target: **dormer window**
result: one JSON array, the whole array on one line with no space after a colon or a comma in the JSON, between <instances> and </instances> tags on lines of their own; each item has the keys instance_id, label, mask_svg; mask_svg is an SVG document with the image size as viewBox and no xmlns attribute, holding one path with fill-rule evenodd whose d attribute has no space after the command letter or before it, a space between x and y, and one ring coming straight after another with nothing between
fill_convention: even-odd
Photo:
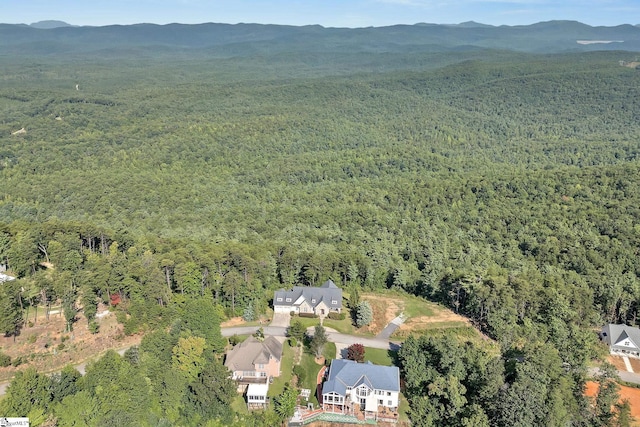
<instances>
[{"instance_id":1,"label":"dormer window","mask_svg":"<svg viewBox=\"0 0 640 427\"><path fill-rule=\"evenodd\" d=\"M331 303L333 305L337 305L337 300L332 300Z\"/></svg>"},{"instance_id":2,"label":"dormer window","mask_svg":"<svg viewBox=\"0 0 640 427\"><path fill-rule=\"evenodd\" d=\"M316 303L316 299L315 298L311 300L312 303Z\"/></svg>"},{"instance_id":3,"label":"dormer window","mask_svg":"<svg viewBox=\"0 0 640 427\"><path fill-rule=\"evenodd\" d=\"M290 298L286 298L286 302L290 302L293 300Z\"/></svg>"},{"instance_id":4,"label":"dormer window","mask_svg":"<svg viewBox=\"0 0 640 427\"><path fill-rule=\"evenodd\" d=\"M278 301L280 302L284 299L282 297L278 297L277 300Z\"/></svg>"}]
</instances>

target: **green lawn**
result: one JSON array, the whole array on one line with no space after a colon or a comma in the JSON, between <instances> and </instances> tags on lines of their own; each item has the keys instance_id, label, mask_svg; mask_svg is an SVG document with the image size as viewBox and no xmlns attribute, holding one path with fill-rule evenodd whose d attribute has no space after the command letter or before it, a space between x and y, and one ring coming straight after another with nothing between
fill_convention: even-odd
<instances>
[{"instance_id":1,"label":"green lawn","mask_svg":"<svg viewBox=\"0 0 640 427\"><path fill-rule=\"evenodd\" d=\"M434 312L432 306L436 304L415 296L402 293L396 294L403 299L405 305L403 312L406 317L429 316L433 316Z\"/></svg>"},{"instance_id":2,"label":"green lawn","mask_svg":"<svg viewBox=\"0 0 640 427\"><path fill-rule=\"evenodd\" d=\"M375 364L385 366L393 366L393 359L390 354L388 350L365 347L365 361L369 361Z\"/></svg>"},{"instance_id":3,"label":"green lawn","mask_svg":"<svg viewBox=\"0 0 640 427\"><path fill-rule=\"evenodd\" d=\"M283 356L281 362L281 375L274 379L273 383L270 385L268 395L271 398L281 394L284 389L285 383L289 383L291 381L294 358L294 351L287 340L283 344Z\"/></svg>"},{"instance_id":4,"label":"green lawn","mask_svg":"<svg viewBox=\"0 0 640 427\"><path fill-rule=\"evenodd\" d=\"M401 392L399 398L398 417L398 421L407 423L408 421L409 423L409 412L410 410L409 403L405 397Z\"/></svg>"},{"instance_id":5,"label":"green lawn","mask_svg":"<svg viewBox=\"0 0 640 427\"><path fill-rule=\"evenodd\" d=\"M317 375L322 366L315 363L313 356L307 353L304 353L301 359L300 365L304 371L305 375L300 384L299 383L300 388L305 388L311 390L311 395L308 400L308 401L312 403L317 407L318 403L317 398L315 395L316 389L316 383Z\"/></svg>"},{"instance_id":6,"label":"green lawn","mask_svg":"<svg viewBox=\"0 0 640 427\"><path fill-rule=\"evenodd\" d=\"M348 334L357 334L365 336L369 335L372 336L372 334L364 334L357 332L351 321L351 319L347 312L347 317L343 320L336 320L325 318L323 322L323 327L331 328L341 333ZM302 325L306 328L312 327L320 323L320 318L310 318L294 316L291 321L292 323L296 321L300 321Z\"/></svg>"},{"instance_id":7,"label":"green lawn","mask_svg":"<svg viewBox=\"0 0 640 427\"><path fill-rule=\"evenodd\" d=\"M249 412L247 408L247 405L243 396L239 394L232 400L231 407L234 413L242 415L248 414Z\"/></svg>"}]
</instances>

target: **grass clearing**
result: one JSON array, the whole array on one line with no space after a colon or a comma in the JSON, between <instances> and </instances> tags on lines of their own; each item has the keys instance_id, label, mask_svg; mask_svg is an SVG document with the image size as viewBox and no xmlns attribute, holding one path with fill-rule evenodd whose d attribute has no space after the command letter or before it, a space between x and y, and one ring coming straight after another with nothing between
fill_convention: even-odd
<instances>
[{"instance_id":1,"label":"grass clearing","mask_svg":"<svg viewBox=\"0 0 640 427\"><path fill-rule=\"evenodd\" d=\"M290 383L293 374L292 371L294 364L294 349L289 344L287 339L283 344L283 354L281 362L281 375L274 379L273 383L270 385L268 395L271 398L281 394L284 389L286 383Z\"/></svg>"},{"instance_id":2,"label":"grass clearing","mask_svg":"<svg viewBox=\"0 0 640 427\"><path fill-rule=\"evenodd\" d=\"M365 362L369 361L374 364L378 365L387 366L393 366L394 358L389 350L365 347L365 353L364 358Z\"/></svg>"},{"instance_id":3,"label":"grass clearing","mask_svg":"<svg viewBox=\"0 0 640 427\"><path fill-rule=\"evenodd\" d=\"M304 377L300 383L298 387L312 390L308 402L313 403L317 408L318 402L316 395L316 382L318 373L322 367L322 365L318 365L315 361L313 355L306 353L302 356L300 365L304 373Z\"/></svg>"},{"instance_id":4,"label":"grass clearing","mask_svg":"<svg viewBox=\"0 0 640 427\"><path fill-rule=\"evenodd\" d=\"M239 394L232 400L231 405L232 411L236 414L244 415L248 415L249 414L249 410L247 409L247 405L243 396Z\"/></svg>"}]
</instances>

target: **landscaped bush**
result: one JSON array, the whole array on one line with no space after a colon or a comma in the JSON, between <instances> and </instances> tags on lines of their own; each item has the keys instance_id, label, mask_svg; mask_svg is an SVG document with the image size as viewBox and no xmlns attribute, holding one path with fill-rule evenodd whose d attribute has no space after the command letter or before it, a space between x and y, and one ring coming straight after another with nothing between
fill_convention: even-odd
<instances>
[{"instance_id":1,"label":"landscaped bush","mask_svg":"<svg viewBox=\"0 0 640 427\"><path fill-rule=\"evenodd\" d=\"M306 374L304 368L300 365L296 365L293 369L293 374L297 376L298 378L298 383L299 385L304 383Z\"/></svg>"},{"instance_id":2,"label":"landscaped bush","mask_svg":"<svg viewBox=\"0 0 640 427\"><path fill-rule=\"evenodd\" d=\"M299 313L299 317L308 318L316 318L319 316L313 313Z\"/></svg>"},{"instance_id":3,"label":"landscaped bush","mask_svg":"<svg viewBox=\"0 0 640 427\"><path fill-rule=\"evenodd\" d=\"M346 314L344 313L331 312L328 314L328 318L334 320L343 320L346 318Z\"/></svg>"}]
</instances>

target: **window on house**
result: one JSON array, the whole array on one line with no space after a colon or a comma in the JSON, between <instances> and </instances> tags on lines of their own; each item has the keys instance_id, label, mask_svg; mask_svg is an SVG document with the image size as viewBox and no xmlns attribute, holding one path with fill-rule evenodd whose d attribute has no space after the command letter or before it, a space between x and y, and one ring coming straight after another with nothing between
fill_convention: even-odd
<instances>
[{"instance_id":1,"label":"window on house","mask_svg":"<svg viewBox=\"0 0 640 427\"><path fill-rule=\"evenodd\" d=\"M278 301L280 302L284 299L282 297L278 297L277 300Z\"/></svg>"},{"instance_id":2,"label":"window on house","mask_svg":"<svg viewBox=\"0 0 640 427\"><path fill-rule=\"evenodd\" d=\"M312 303L316 303L316 299L312 299L311 301Z\"/></svg>"},{"instance_id":3,"label":"window on house","mask_svg":"<svg viewBox=\"0 0 640 427\"><path fill-rule=\"evenodd\" d=\"M387 396L391 396L391 392L387 392Z\"/></svg>"},{"instance_id":4,"label":"window on house","mask_svg":"<svg viewBox=\"0 0 640 427\"><path fill-rule=\"evenodd\" d=\"M392 406L392 404L393 404L391 400L388 400L388 406Z\"/></svg>"},{"instance_id":5,"label":"window on house","mask_svg":"<svg viewBox=\"0 0 640 427\"><path fill-rule=\"evenodd\" d=\"M264 369L264 364L259 364L258 367L260 369Z\"/></svg>"},{"instance_id":6,"label":"window on house","mask_svg":"<svg viewBox=\"0 0 640 427\"><path fill-rule=\"evenodd\" d=\"M381 399L378 400L378 405L383 405L383 400Z\"/></svg>"},{"instance_id":7,"label":"window on house","mask_svg":"<svg viewBox=\"0 0 640 427\"><path fill-rule=\"evenodd\" d=\"M290 302L293 300L290 298L286 298L286 302Z\"/></svg>"},{"instance_id":8,"label":"window on house","mask_svg":"<svg viewBox=\"0 0 640 427\"><path fill-rule=\"evenodd\" d=\"M336 305L337 304L337 300L332 300L331 303L332 305Z\"/></svg>"}]
</instances>

